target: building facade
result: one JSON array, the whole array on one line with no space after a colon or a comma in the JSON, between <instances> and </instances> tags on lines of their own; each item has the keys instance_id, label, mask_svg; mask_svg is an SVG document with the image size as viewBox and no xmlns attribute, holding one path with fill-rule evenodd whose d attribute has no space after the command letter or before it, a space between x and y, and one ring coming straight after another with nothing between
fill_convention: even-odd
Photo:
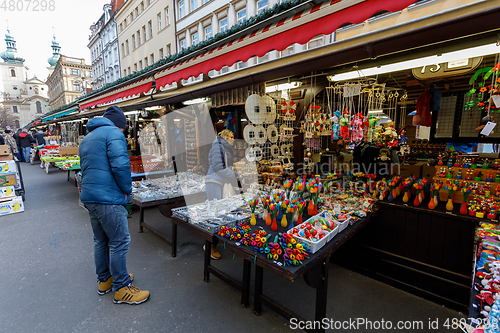
<instances>
[{"instance_id":1,"label":"building facade","mask_svg":"<svg viewBox=\"0 0 500 333\"><path fill-rule=\"evenodd\" d=\"M120 57L121 76L123 77L148 67L160 59L176 53L175 33L173 8L174 4L172 0L127 0L114 16L118 27L118 37Z\"/></svg>"},{"instance_id":2,"label":"building facade","mask_svg":"<svg viewBox=\"0 0 500 333\"><path fill-rule=\"evenodd\" d=\"M103 8L104 13L97 22L90 27L91 33L88 46L91 53L92 68L94 81L93 85L93 89L98 89L116 80L121 77L119 48L118 37L117 24L114 17L117 9L123 5L124 0L114 0L109 4L105 4Z\"/></svg>"},{"instance_id":3,"label":"building facade","mask_svg":"<svg viewBox=\"0 0 500 333\"><path fill-rule=\"evenodd\" d=\"M92 79L92 67L85 64L85 59L81 58L76 58L60 55L59 59L47 81L49 100L49 106L51 111L73 102L81 96L91 90L93 80Z\"/></svg>"},{"instance_id":4,"label":"building facade","mask_svg":"<svg viewBox=\"0 0 500 333\"><path fill-rule=\"evenodd\" d=\"M8 29L6 36L7 51L0 53L3 63L0 63L0 103L6 111L14 116L13 123L4 124L0 123L0 128L7 126L20 127L26 125L31 121L49 110L48 101L48 87L44 82L36 77L28 78L28 68L24 65L25 59L17 53L16 42Z\"/></svg>"}]
</instances>

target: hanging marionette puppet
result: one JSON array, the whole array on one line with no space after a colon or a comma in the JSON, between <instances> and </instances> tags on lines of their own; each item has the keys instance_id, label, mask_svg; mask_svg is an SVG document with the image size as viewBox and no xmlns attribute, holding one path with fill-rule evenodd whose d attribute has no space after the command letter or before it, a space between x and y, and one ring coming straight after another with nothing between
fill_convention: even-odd
<instances>
[{"instance_id":1,"label":"hanging marionette puppet","mask_svg":"<svg viewBox=\"0 0 500 333\"><path fill-rule=\"evenodd\" d=\"M331 118L332 128L332 141L337 140L339 140L340 136L340 117L341 119L340 113L337 109L333 114Z\"/></svg>"},{"instance_id":2,"label":"hanging marionette puppet","mask_svg":"<svg viewBox=\"0 0 500 333\"><path fill-rule=\"evenodd\" d=\"M379 118L378 118L373 115L369 115L368 119L367 138L367 142L368 142L372 143L375 139L375 133L377 124L379 120Z\"/></svg>"},{"instance_id":3,"label":"hanging marionette puppet","mask_svg":"<svg viewBox=\"0 0 500 333\"><path fill-rule=\"evenodd\" d=\"M340 120L340 137L342 137L344 139L348 140L350 136L349 125L349 114L347 110L347 108L344 112L343 116Z\"/></svg>"},{"instance_id":4,"label":"hanging marionette puppet","mask_svg":"<svg viewBox=\"0 0 500 333\"><path fill-rule=\"evenodd\" d=\"M351 122L352 127L353 125L352 136L352 141L355 142L361 142L363 139L363 116L361 113L357 113L359 114L356 114Z\"/></svg>"}]
</instances>

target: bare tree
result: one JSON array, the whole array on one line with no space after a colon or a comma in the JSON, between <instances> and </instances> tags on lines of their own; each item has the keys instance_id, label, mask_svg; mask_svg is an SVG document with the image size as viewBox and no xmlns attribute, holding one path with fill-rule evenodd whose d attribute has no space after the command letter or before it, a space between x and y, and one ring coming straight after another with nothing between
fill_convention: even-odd
<instances>
[{"instance_id":1,"label":"bare tree","mask_svg":"<svg viewBox=\"0 0 500 333\"><path fill-rule=\"evenodd\" d=\"M15 115L1 104L0 105L0 128L4 128L7 126L14 128L16 127L16 121L19 121L19 117Z\"/></svg>"}]
</instances>

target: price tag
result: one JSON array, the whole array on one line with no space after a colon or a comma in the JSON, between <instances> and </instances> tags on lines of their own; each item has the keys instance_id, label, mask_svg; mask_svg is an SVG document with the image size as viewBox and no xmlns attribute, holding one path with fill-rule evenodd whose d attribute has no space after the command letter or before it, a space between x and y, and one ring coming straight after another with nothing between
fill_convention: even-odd
<instances>
[{"instance_id":1,"label":"price tag","mask_svg":"<svg viewBox=\"0 0 500 333\"><path fill-rule=\"evenodd\" d=\"M333 216L331 212L326 212L325 215L325 219L329 220L333 220Z\"/></svg>"},{"instance_id":2,"label":"price tag","mask_svg":"<svg viewBox=\"0 0 500 333\"><path fill-rule=\"evenodd\" d=\"M240 242L236 242L235 245L240 246L242 244Z\"/></svg>"},{"instance_id":3,"label":"price tag","mask_svg":"<svg viewBox=\"0 0 500 333\"><path fill-rule=\"evenodd\" d=\"M335 204L334 207L334 211L336 215L337 213L337 215L341 213L341 205L339 204Z\"/></svg>"}]
</instances>

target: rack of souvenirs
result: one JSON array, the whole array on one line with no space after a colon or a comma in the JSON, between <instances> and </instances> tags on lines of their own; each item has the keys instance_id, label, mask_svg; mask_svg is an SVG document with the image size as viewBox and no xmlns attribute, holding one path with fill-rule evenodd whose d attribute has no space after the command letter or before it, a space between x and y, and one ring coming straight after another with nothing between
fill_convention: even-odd
<instances>
[{"instance_id":1,"label":"rack of souvenirs","mask_svg":"<svg viewBox=\"0 0 500 333\"><path fill-rule=\"evenodd\" d=\"M476 241L477 249L476 253L471 298L471 302L469 310L468 323L474 329L481 329L485 328L485 324L491 327L495 324L498 328L500 318L495 314L496 324L491 320L488 322L493 304L500 299L500 226L495 224L482 223L476 231Z\"/></svg>"},{"instance_id":2,"label":"rack of souvenirs","mask_svg":"<svg viewBox=\"0 0 500 333\"><path fill-rule=\"evenodd\" d=\"M371 197L365 197L359 190L354 197L350 189L344 191L322 183L318 176L308 179L304 176L285 180L279 189L262 186L257 190L253 188L247 193L220 200L210 201L195 205L172 209L173 216L197 226L207 231L237 242L241 245L250 246L255 251L266 255L268 259L275 261L282 261L284 265L300 265L307 257L306 253L313 254L319 250L349 225L355 223L361 218L367 216L376 200ZM310 217L304 221L303 217L305 213ZM302 249L300 257L295 249ZM292 254L286 249L292 249ZM259 228L258 220L262 223Z\"/></svg>"},{"instance_id":3,"label":"rack of souvenirs","mask_svg":"<svg viewBox=\"0 0 500 333\"><path fill-rule=\"evenodd\" d=\"M132 197L136 200L143 202L168 199L203 192L205 189L205 177L200 175L184 172L179 172L177 175L153 179L148 179L140 181L136 181L132 182Z\"/></svg>"},{"instance_id":4,"label":"rack of souvenirs","mask_svg":"<svg viewBox=\"0 0 500 333\"><path fill-rule=\"evenodd\" d=\"M198 134L198 119L195 119L195 121L184 121L184 127L186 150L186 165L188 170L200 165L200 152L198 148L199 146L198 137L197 132Z\"/></svg>"}]
</instances>

